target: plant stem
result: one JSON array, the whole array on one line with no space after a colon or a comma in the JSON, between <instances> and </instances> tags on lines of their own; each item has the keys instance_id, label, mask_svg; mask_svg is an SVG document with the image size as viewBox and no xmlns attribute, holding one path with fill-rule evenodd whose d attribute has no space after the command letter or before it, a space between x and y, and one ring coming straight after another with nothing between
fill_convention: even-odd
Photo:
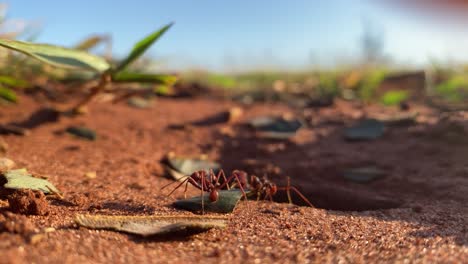
<instances>
[{"instance_id":1,"label":"plant stem","mask_svg":"<svg viewBox=\"0 0 468 264\"><path fill-rule=\"evenodd\" d=\"M106 73L102 75L98 84L92 88L91 89L90 94L88 95L74 107L72 108L71 112L74 113L80 113L92 99L104 90L111 81L111 75Z\"/></svg>"}]
</instances>

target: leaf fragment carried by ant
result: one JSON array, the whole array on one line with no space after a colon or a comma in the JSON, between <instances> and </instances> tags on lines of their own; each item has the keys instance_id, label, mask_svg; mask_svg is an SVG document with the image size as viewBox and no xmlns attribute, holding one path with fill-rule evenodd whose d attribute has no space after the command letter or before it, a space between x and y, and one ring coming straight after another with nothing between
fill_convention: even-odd
<instances>
[{"instance_id":1,"label":"leaf fragment carried by ant","mask_svg":"<svg viewBox=\"0 0 468 264\"><path fill-rule=\"evenodd\" d=\"M39 178L34 177L24 168L22 169L17 169L8 171L2 174L6 178L7 182L4 186L4 188L13 189L28 189L41 191L46 194L60 194L60 191L51 183L47 180Z\"/></svg>"},{"instance_id":2,"label":"leaf fragment carried by ant","mask_svg":"<svg viewBox=\"0 0 468 264\"><path fill-rule=\"evenodd\" d=\"M174 233L181 234L185 234L189 235L206 231L213 228L226 228L228 218L224 216L189 216L185 215L149 216L132 216L128 215L120 216L96 215L84 215L80 214L75 217L75 222L81 226L93 229L106 229L138 235L146 237L149 236L170 234Z\"/></svg>"},{"instance_id":3,"label":"leaf fragment carried by ant","mask_svg":"<svg viewBox=\"0 0 468 264\"><path fill-rule=\"evenodd\" d=\"M195 212L199 212L206 211L204 212L225 213L231 213L243 195L242 191L236 189L234 190L220 190L218 196L218 200L214 202L210 201L209 194L203 196L198 196L187 199L179 200L173 203L174 207L181 209L190 211ZM203 203L201 202L203 198Z\"/></svg>"}]
</instances>

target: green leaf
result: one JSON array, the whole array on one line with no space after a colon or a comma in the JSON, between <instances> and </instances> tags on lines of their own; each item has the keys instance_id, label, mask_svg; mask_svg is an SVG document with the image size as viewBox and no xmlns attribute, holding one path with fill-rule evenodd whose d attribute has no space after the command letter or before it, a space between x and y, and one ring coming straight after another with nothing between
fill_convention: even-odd
<instances>
[{"instance_id":1,"label":"green leaf","mask_svg":"<svg viewBox=\"0 0 468 264\"><path fill-rule=\"evenodd\" d=\"M150 83L168 85L172 85L177 81L177 77L173 75L161 74L148 74L136 73L124 72L120 72L118 73L117 73L112 76L112 80L115 82L131 82L146 83Z\"/></svg>"},{"instance_id":2,"label":"green leaf","mask_svg":"<svg viewBox=\"0 0 468 264\"><path fill-rule=\"evenodd\" d=\"M115 68L114 72L118 72L124 70L127 66L138 58L157 40L174 24L172 23L169 24L154 32L138 42L133 48L129 55Z\"/></svg>"},{"instance_id":3,"label":"green leaf","mask_svg":"<svg viewBox=\"0 0 468 264\"><path fill-rule=\"evenodd\" d=\"M3 174L7 181L4 187L10 189L29 189L41 191L46 194L51 193L61 193L53 184L48 181L44 179L32 177L32 176L25 168L21 169L11 170Z\"/></svg>"},{"instance_id":4,"label":"green leaf","mask_svg":"<svg viewBox=\"0 0 468 264\"><path fill-rule=\"evenodd\" d=\"M14 50L35 58L43 62L59 67L73 69L92 70L98 72L105 72L111 67L104 59L83 51L71 49L45 44L38 44L27 42L3 39L0 39L0 46Z\"/></svg>"},{"instance_id":5,"label":"green leaf","mask_svg":"<svg viewBox=\"0 0 468 264\"><path fill-rule=\"evenodd\" d=\"M190 234L206 231L212 228L226 228L228 218L224 216L189 216L185 215L149 216L132 216L128 215L120 216L98 215L77 215L75 218L75 222L81 226L94 229L106 229L144 236L162 235L172 233L178 233L186 231L189 235Z\"/></svg>"},{"instance_id":6,"label":"green leaf","mask_svg":"<svg viewBox=\"0 0 468 264\"><path fill-rule=\"evenodd\" d=\"M4 84L11 87L20 88L24 88L30 85L29 84L27 81L26 81L9 76L0 76L0 83Z\"/></svg>"},{"instance_id":7,"label":"green leaf","mask_svg":"<svg viewBox=\"0 0 468 264\"><path fill-rule=\"evenodd\" d=\"M108 39L106 36L102 36L96 35L98 36L92 36L85 39L76 45L74 48L78 50L90 50L101 42L108 41Z\"/></svg>"},{"instance_id":8,"label":"green leaf","mask_svg":"<svg viewBox=\"0 0 468 264\"><path fill-rule=\"evenodd\" d=\"M172 204L177 208L188 210L194 212L199 212L203 211L207 212L224 213L231 213L234 209L243 194L241 191L236 189L237 190L222 190L218 192L219 196L217 201L213 202L209 200L209 194L203 195L203 205L202 202L202 196L198 196L187 199L177 201Z\"/></svg>"},{"instance_id":9,"label":"green leaf","mask_svg":"<svg viewBox=\"0 0 468 264\"><path fill-rule=\"evenodd\" d=\"M8 88L0 86L0 98L2 98L7 101L16 103L17 102L17 98L16 93L12 90Z\"/></svg>"}]
</instances>

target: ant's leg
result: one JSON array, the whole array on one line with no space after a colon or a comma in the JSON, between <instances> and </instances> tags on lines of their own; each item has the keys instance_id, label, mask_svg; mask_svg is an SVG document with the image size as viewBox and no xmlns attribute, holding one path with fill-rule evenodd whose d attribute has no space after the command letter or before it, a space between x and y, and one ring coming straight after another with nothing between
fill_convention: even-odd
<instances>
[{"instance_id":1,"label":"ant's leg","mask_svg":"<svg viewBox=\"0 0 468 264\"><path fill-rule=\"evenodd\" d=\"M201 194L202 210L202 214L204 214L204 195L205 179L205 175L202 175L201 180Z\"/></svg>"},{"instance_id":2,"label":"ant's leg","mask_svg":"<svg viewBox=\"0 0 468 264\"><path fill-rule=\"evenodd\" d=\"M218 172L217 179L218 181L220 177L222 177L224 182L225 184L226 182L226 186L229 191L231 188L227 182L228 182L224 172L222 169Z\"/></svg>"},{"instance_id":3,"label":"ant's leg","mask_svg":"<svg viewBox=\"0 0 468 264\"><path fill-rule=\"evenodd\" d=\"M161 190L162 190L180 181L173 181L171 182L170 183L165 185L162 187L161 186ZM184 179L183 183L184 181L185 183L185 179L186 181L188 177L191 177L189 176L184 176L179 179Z\"/></svg>"},{"instance_id":4,"label":"ant's leg","mask_svg":"<svg viewBox=\"0 0 468 264\"><path fill-rule=\"evenodd\" d=\"M241 191L245 199L247 200L247 196L245 192L243 187L242 186L241 182L237 176L236 174L232 174L227 180L227 181L220 186L220 190L221 189L231 181L234 179L236 179L237 183L239 184L239 188Z\"/></svg>"},{"instance_id":5,"label":"ant's leg","mask_svg":"<svg viewBox=\"0 0 468 264\"><path fill-rule=\"evenodd\" d=\"M176 186L167 196L173 195L171 194L175 192L174 191L181 187L184 183L188 183L188 182L190 178L186 178L186 179Z\"/></svg>"},{"instance_id":6,"label":"ant's leg","mask_svg":"<svg viewBox=\"0 0 468 264\"><path fill-rule=\"evenodd\" d=\"M310 207L315 207L299 190L293 186L290 186L289 189L292 190L301 197L301 199L307 203ZM285 187L280 187L277 189L285 190Z\"/></svg>"},{"instance_id":7,"label":"ant's leg","mask_svg":"<svg viewBox=\"0 0 468 264\"><path fill-rule=\"evenodd\" d=\"M287 195L289 204L292 204L292 200L290 191L291 187L290 182L290 178L288 175L287 180L287 187L285 188L287 188L286 192L287 190Z\"/></svg>"},{"instance_id":8,"label":"ant's leg","mask_svg":"<svg viewBox=\"0 0 468 264\"><path fill-rule=\"evenodd\" d=\"M310 207L314 207L312 203L296 188L294 187L290 187L290 189L296 192Z\"/></svg>"}]
</instances>

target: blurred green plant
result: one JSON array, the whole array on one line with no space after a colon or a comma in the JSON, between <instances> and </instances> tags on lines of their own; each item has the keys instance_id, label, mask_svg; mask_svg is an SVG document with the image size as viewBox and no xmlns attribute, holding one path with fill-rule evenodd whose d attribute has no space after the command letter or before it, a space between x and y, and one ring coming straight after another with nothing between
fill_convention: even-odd
<instances>
[{"instance_id":1,"label":"blurred green plant","mask_svg":"<svg viewBox=\"0 0 468 264\"><path fill-rule=\"evenodd\" d=\"M456 75L443 82L435 86L435 91L437 95L450 102L460 102L468 96L468 78L462 75Z\"/></svg>"},{"instance_id":2,"label":"blurred green plant","mask_svg":"<svg viewBox=\"0 0 468 264\"><path fill-rule=\"evenodd\" d=\"M387 75L387 71L383 69L374 69L365 73L363 79L362 79L358 89L359 89L358 93L361 100L368 102L374 99L375 93L384 79L385 79Z\"/></svg>"},{"instance_id":3,"label":"blurred green plant","mask_svg":"<svg viewBox=\"0 0 468 264\"><path fill-rule=\"evenodd\" d=\"M383 104L388 106L397 105L403 102L409 98L409 92L406 90L397 90L393 91L389 91L383 94L379 101Z\"/></svg>"},{"instance_id":4,"label":"blurred green plant","mask_svg":"<svg viewBox=\"0 0 468 264\"><path fill-rule=\"evenodd\" d=\"M91 89L90 94L76 105L72 110L74 113L84 112L86 105L98 94L109 88L111 83L116 82L123 82L127 83L131 82L142 83L140 82L165 85L173 85L177 79L177 76L162 74L151 74L130 72L126 70L129 65L137 59L153 44L172 26L172 22L147 36L134 45L133 49L130 52L122 61L115 66L112 65L103 58L89 53L83 50L67 48L45 44L39 44L6 39L0 39L0 46L19 52L34 58L44 63L61 68L83 71L89 71L94 73L94 79L99 79L98 84ZM93 41L81 47L87 48L91 45ZM135 91L131 91L128 93L135 93Z\"/></svg>"}]
</instances>

